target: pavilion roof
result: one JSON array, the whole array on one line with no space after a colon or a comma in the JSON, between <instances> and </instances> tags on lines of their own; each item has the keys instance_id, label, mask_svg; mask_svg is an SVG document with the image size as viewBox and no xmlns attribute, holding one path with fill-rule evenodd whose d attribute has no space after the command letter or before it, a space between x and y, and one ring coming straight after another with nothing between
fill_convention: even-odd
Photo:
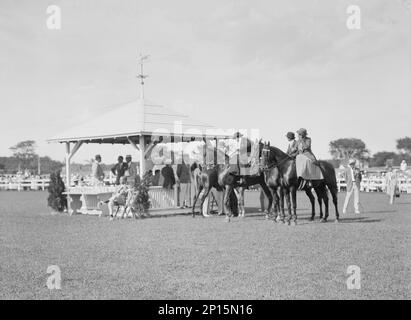
<instances>
[{"instance_id":1,"label":"pavilion roof","mask_svg":"<svg viewBox=\"0 0 411 320\"><path fill-rule=\"evenodd\" d=\"M227 133L219 134L213 126L197 120L187 115L175 111L170 108L151 102L145 99L139 99L118 106L107 112L93 118L88 121L61 133L54 137L47 140L49 142L71 142L82 141L92 143L119 143L128 144L128 138L137 137L144 135L171 137L169 136L192 138L190 137L198 138L202 137L211 138L227 138L231 136Z\"/></svg>"}]
</instances>

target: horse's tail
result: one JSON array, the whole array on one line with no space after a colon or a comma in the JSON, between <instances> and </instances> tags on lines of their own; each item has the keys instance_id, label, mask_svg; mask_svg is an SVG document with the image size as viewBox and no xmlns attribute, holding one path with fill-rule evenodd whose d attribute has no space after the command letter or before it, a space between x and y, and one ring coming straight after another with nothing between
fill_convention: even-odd
<instances>
[{"instance_id":1,"label":"horse's tail","mask_svg":"<svg viewBox=\"0 0 411 320\"><path fill-rule=\"evenodd\" d=\"M325 180L325 184L326 184L331 193L337 193L338 191L337 179L336 178L335 170L332 164L326 161L322 160L321 160L317 162L323 174Z\"/></svg>"}]
</instances>

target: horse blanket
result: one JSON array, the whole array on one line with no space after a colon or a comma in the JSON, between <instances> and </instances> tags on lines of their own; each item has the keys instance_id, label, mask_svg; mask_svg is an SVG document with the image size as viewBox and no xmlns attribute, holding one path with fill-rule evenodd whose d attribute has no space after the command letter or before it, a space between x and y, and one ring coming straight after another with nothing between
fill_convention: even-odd
<instances>
[{"instance_id":1,"label":"horse blanket","mask_svg":"<svg viewBox=\"0 0 411 320\"><path fill-rule=\"evenodd\" d=\"M319 180L324 179L323 175L319 167L320 166L315 165L313 160L305 155L303 154L299 154L296 158L296 166L297 176L302 178L306 180Z\"/></svg>"}]
</instances>

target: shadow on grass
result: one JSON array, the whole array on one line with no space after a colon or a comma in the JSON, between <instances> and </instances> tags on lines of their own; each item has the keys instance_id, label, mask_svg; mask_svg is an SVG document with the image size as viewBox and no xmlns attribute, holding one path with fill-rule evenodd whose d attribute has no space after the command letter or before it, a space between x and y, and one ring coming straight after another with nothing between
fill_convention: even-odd
<instances>
[{"instance_id":1,"label":"shadow on grass","mask_svg":"<svg viewBox=\"0 0 411 320\"><path fill-rule=\"evenodd\" d=\"M365 211L361 213L375 213L373 214L378 213L393 213L397 211L395 210L374 210L370 211Z\"/></svg>"},{"instance_id":2,"label":"shadow on grass","mask_svg":"<svg viewBox=\"0 0 411 320\"><path fill-rule=\"evenodd\" d=\"M343 223L375 223L383 221L382 219L370 219L363 217L352 217L348 218L346 217L342 217L344 218L340 218L340 222Z\"/></svg>"}]
</instances>

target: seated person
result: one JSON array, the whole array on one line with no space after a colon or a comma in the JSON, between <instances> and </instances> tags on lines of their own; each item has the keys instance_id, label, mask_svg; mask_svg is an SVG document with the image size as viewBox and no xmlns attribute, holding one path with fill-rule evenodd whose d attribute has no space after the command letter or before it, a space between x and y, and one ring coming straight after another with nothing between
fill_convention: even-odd
<instances>
[{"instance_id":1,"label":"seated person","mask_svg":"<svg viewBox=\"0 0 411 320\"><path fill-rule=\"evenodd\" d=\"M298 153L296 157L296 162L297 176L306 180L319 180L323 179L323 176L320 167L316 164L317 160L311 150L311 138L307 137L307 129L302 128L297 131L299 138L297 143Z\"/></svg>"},{"instance_id":2,"label":"seated person","mask_svg":"<svg viewBox=\"0 0 411 320\"><path fill-rule=\"evenodd\" d=\"M121 205L125 206L127 202L127 197L129 193L129 187L126 182L128 181L125 177L121 177L120 180L120 184L115 192L110 198L108 201L108 208L109 212L110 220L113 220L115 216L113 212L114 210L114 206L118 206ZM123 214L124 216L124 211Z\"/></svg>"}]
</instances>

